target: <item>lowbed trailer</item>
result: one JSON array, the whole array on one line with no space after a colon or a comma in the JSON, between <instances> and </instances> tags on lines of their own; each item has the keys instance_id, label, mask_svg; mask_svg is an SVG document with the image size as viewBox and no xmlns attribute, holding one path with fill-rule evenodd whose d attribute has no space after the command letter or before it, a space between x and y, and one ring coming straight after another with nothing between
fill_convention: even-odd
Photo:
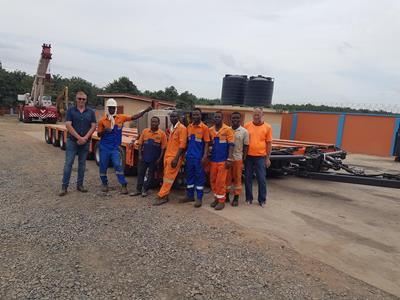
<instances>
[{"instance_id":1,"label":"lowbed trailer","mask_svg":"<svg viewBox=\"0 0 400 300\"><path fill-rule=\"evenodd\" d=\"M371 173L359 168L353 167L342 163L348 153L332 144L288 140L274 139L272 144L271 161L271 166L268 170L268 175L293 175L306 178L358 184L387 187L400 189L400 174L378 173ZM122 142L120 148L122 165L126 175L135 175L137 172L137 166L139 158L139 152L136 145L130 142L137 140L139 135L136 128L123 128L122 137ZM47 124L45 127L45 141L48 143L65 150L67 135L67 131L65 125L55 125ZM99 139L96 130L92 136L89 151L88 159L95 159L97 164L99 163L99 149L98 145Z\"/></svg>"}]
</instances>

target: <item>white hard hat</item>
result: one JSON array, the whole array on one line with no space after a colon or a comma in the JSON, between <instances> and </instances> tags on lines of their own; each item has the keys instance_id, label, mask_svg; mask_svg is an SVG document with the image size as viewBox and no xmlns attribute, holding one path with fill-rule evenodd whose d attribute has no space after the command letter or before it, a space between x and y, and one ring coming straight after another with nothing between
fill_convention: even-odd
<instances>
[{"instance_id":1,"label":"white hard hat","mask_svg":"<svg viewBox=\"0 0 400 300\"><path fill-rule=\"evenodd\" d=\"M106 101L106 105L104 106L109 107L117 107L117 103L115 99L111 98L110 98Z\"/></svg>"}]
</instances>

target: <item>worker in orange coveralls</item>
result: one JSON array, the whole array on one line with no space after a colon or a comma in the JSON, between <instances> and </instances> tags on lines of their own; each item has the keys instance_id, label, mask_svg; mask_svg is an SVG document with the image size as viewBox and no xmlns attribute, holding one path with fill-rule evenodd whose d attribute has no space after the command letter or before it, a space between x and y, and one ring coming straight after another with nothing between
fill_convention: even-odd
<instances>
[{"instance_id":1,"label":"worker in orange coveralls","mask_svg":"<svg viewBox=\"0 0 400 300\"><path fill-rule=\"evenodd\" d=\"M153 201L153 205L161 205L169 201L168 195L169 195L171 189L175 179L180 169L183 162L183 158L184 152L186 148L187 142L187 129L183 124L179 122L179 117L177 111L173 111L170 115L170 121L172 124L169 135L166 149L164 157L164 168L163 183L157 197Z\"/></svg>"},{"instance_id":2,"label":"worker in orange coveralls","mask_svg":"<svg viewBox=\"0 0 400 300\"><path fill-rule=\"evenodd\" d=\"M232 168L228 170L227 180L226 182L227 188L226 199L226 203L230 203L229 194L233 190L234 198L231 204L234 207L238 206L239 201L239 197L241 193L242 189L242 182L243 162L246 158L249 144L249 133L245 128L241 126L241 114L238 112L233 112L231 115L231 126L234 131L234 137L235 141L234 143Z\"/></svg>"},{"instance_id":3,"label":"worker in orange coveralls","mask_svg":"<svg viewBox=\"0 0 400 300\"><path fill-rule=\"evenodd\" d=\"M210 182L212 191L213 191L215 200L211 203L211 207L213 207L217 210L221 210L225 207L226 187L226 179L228 171L232 166L233 159L234 135L233 129L223 123L223 115L221 111L217 111L214 115L214 126L210 128L210 135L212 146L210 161Z\"/></svg>"}]
</instances>

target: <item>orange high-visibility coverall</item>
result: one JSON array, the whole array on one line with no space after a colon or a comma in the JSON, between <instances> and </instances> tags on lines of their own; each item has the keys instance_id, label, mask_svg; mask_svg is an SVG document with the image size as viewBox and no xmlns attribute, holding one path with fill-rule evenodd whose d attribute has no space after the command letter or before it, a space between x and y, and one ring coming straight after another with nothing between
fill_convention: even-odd
<instances>
[{"instance_id":1,"label":"orange high-visibility coverall","mask_svg":"<svg viewBox=\"0 0 400 300\"><path fill-rule=\"evenodd\" d=\"M210 129L210 135L212 142L212 147L210 163L210 180L211 188L214 194L214 197L220 202L224 203L226 195L226 178L228 171L225 166L226 161L228 158L229 152L229 148L234 142L234 135L233 130L229 127L227 125L223 124L219 131L216 131L215 126Z\"/></svg>"},{"instance_id":2,"label":"orange high-visibility coverall","mask_svg":"<svg viewBox=\"0 0 400 300\"><path fill-rule=\"evenodd\" d=\"M174 168L172 168L171 164L180 148L185 149L187 142L187 130L185 126L179 122L178 122L171 131L169 136L165 153L164 158L164 168L163 183L161 188L158 194L159 197L164 197L168 195L170 191L174 181L181 167L183 160L183 155L179 158L177 166Z\"/></svg>"}]
</instances>

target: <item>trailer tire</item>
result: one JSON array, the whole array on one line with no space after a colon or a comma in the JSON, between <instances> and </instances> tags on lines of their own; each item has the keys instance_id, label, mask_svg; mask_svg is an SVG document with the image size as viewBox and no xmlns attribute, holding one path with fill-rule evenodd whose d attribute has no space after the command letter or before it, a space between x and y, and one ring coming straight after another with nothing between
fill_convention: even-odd
<instances>
[{"instance_id":1,"label":"trailer tire","mask_svg":"<svg viewBox=\"0 0 400 300\"><path fill-rule=\"evenodd\" d=\"M126 174L126 151L124 147L119 147L120 157L120 159L122 170L124 170L124 174Z\"/></svg>"},{"instance_id":2,"label":"trailer tire","mask_svg":"<svg viewBox=\"0 0 400 300\"><path fill-rule=\"evenodd\" d=\"M44 135L45 137L45 141L47 144L51 144L52 142L49 132L49 131L46 127L45 129Z\"/></svg>"},{"instance_id":3,"label":"trailer tire","mask_svg":"<svg viewBox=\"0 0 400 300\"><path fill-rule=\"evenodd\" d=\"M51 137L53 146L58 147L60 146L59 141L57 138L56 130L54 129L52 129L52 132Z\"/></svg>"},{"instance_id":4,"label":"trailer tire","mask_svg":"<svg viewBox=\"0 0 400 300\"><path fill-rule=\"evenodd\" d=\"M60 147L62 150L66 150L66 144L64 140L64 132L61 131L59 135L59 143Z\"/></svg>"},{"instance_id":5,"label":"trailer tire","mask_svg":"<svg viewBox=\"0 0 400 300\"><path fill-rule=\"evenodd\" d=\"M95 161L97 165L98 166L99 166L100 160L100 154L99 143L98 141L95 145L94 150L94 154L93 152L95 160Z\"/></svg>"}]
</instances>

